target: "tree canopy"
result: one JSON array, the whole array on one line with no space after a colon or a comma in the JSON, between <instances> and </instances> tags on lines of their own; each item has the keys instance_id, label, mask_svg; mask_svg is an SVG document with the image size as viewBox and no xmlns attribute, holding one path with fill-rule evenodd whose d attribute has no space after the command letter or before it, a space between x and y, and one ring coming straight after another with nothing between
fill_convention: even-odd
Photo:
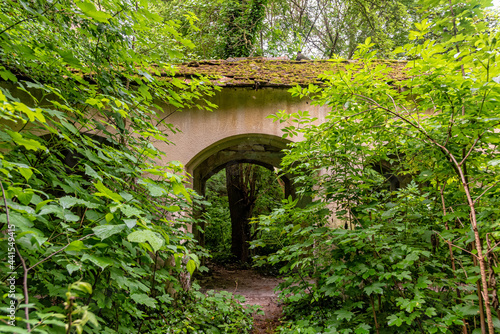
<instances>
[{"instance_id":1,"label":"tree canopy","mask_svg":"<svg viewBox=\"0 0 500 334\"><path fill-rule=\"evenodd\" d=\"M225 1L213 0L200 2L195 0L187 1L175 1L161 2L157 5L164 17L177 23L182 33L194 42L195 46L189 53L189 58L214 59L225 59L229 57L265 56L278 57L288 56L292 59L299 50L317 58L331 58L335 55L351 58L357 45L370 36L376 44L379 56L387 57L395 46L400 46L407 42L407 33L413 23L419 20L418 6L414 0L394 1L348 1L340 2L325 0L300 0L294 1L272 0Z\"/></svg>"}]
</instances>

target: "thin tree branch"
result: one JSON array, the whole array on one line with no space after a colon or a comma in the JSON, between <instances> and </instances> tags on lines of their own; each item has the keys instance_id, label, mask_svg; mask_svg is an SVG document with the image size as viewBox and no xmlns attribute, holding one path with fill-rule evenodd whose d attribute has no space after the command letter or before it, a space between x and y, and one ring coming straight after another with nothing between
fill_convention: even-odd
<instances>
[{"instance_id":1,"label":"thin tree branch","mask_svg":"<svg viewBox=\"0 0 500 334\"><path fill-rule=\"evenodd\" d=\"M500 182L500 180L495 181L491 186L490 186L483 191L473 202L475 204L483 195L497 184Z\"/></svg>"},{"instance_id":2,"label":"thin tree branch","mask_svg":"<svg viewBox=\"0 0 500 334\"><path fill-rule=\"evenodd\" d=\"M0 31L0 35L11 29L20 24L33 18L34 16L35 15L31 15L26 18L22 20L18 21L7 27L4 30ZM60 0L56 0L52 5L39 15L39 16L43 16L45 14L55 6Z\"/></svg>"},{"instance_id":3,"label":"thin tree branch","mask_svg":"<svg viewBox=\"0 0 500 334\"><path fill-rule=\"evenodd\" d=\"M489 248L491 249L487 251L485 255L487 255L492 251L498 246L500 245L500 242L498 242L491 248Z\"/></svg>"},{"instance_id":4,"label":"thin tree branch","mask_svg":"<svg viewBox=\"0 0 500 334\"><path fill-rule=\"evenodd\" d=\"M467 253L468 253L473 256L473 257L478 258L478 256L467 250L456 245L445 239L436 231L433 232L435 233L446 243Z\"/></svg>"},{"instance_id":5,"label":"thin tree branch","mask_svg":"<svg viewBox=\"0 0 500 334\"><path fill-rule=\"evenodd\" d=\"M465 162L472 152L475 147L477 143L481 138L481 135L479 135L471 146L471 147L464 157L463 158L459 164L460 166Z\"/></svg>"},{"instance_id":6,"label":"thin tree branch","mask_svg":"<svg viewBox=\"0 0 500 334\"><path fill-rule=\"evenodd\" d=\"M57 251L48 256L44 259L41 260L29 268L27 269L29 270L33 269L33 268L42 263L46 261L53 256L59 253L68 247L71 243L68 243L68 244ZM75 240L76 241L81 241L86 239L90 237L95 235L95 233L91 233L79 239Z\"/></svg>"}]
</instances>

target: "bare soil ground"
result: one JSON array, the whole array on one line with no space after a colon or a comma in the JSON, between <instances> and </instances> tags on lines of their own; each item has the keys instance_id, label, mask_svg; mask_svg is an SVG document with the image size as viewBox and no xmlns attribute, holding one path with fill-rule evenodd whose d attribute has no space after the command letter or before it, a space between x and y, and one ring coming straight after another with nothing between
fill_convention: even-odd
<instances>
[{"instance_id":1,"label":"bare soil ground","mask_svg":"<svg viewBox=\"0 0 500 334\"><path fill-rule=\"evenodd\" d=\"M225 268L218 265L210 264L209 266L211 275L205 277L200 282L201 290L208 291L206 290L227 291L244 296L246 300L245 304L254 305L260 305L266 315L254 315L254 327L253 334L267 334L274 333L274 329L279 325L282 312L282 307L278 304L277 293L273 291L281 281L279 278L262 275L251 269Z\"/></svg>"}]
</instances>

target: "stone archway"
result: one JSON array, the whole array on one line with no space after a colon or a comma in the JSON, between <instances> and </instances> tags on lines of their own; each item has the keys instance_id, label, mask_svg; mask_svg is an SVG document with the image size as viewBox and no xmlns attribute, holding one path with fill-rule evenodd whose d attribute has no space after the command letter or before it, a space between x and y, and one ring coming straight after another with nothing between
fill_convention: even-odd
<instances>
[{"instance_id":1,"label":"stone archway","mask_svg":"<svg viewBox=\"0 0 500 334\"><path fill-rule=\"evenodd\" d=\"M205 195L205 185L209 178L224 168L229 168L240 163L249 163L259 165L271 170L280 166L281 160L284 154L282 150L286 148L289 141L280 137L264 134L254 134L256 133L231 136L221 140L207 147L196 155L186 166L187 170L191 170L193 189L200 194ZM246 261L245 255L240 257L241 254L245 254L245 246L241 246L249 240L243 235L244 229L238 228L239 232L235 232L235 228L241 225L235 225L234 216L234 207L232 207L238 200L231 199L232 196L237 196L228 183L228 195L230 198L231 214L233 230L233 253L241 260ZM294 194L290 175L280 177L285 186L285 198ZM193 231L196 238L203 246L205 243L203 233L199 232L198 228L194 227ZM205 229L204 222L200 222L201 231ZM238 247L235 247L235 241L239 244L239 252L234 252ZM244 210L243 206L236 208L236 210ZM240 233L242 236L235 238L235 234Z\"/></svg>"},{"instance_id":2,"label":"stone archway","mask_svg":"<svg viewBox=\"0 0 500 334\"><path fill-rule=\"evenodd\" d=\"M212 144L204 149L191 159L186 165L186 170L191 173L192 179L193 189L200 194L204 194L204 189L206 181L213 175L225 167L228 163L235 163L246 162L260 165L267 168L279 167L283 156L282 150L285 149L290 141L277 136L257 133L250 133L227 137ZM289 176L284 177L287 195L293 193Z\"/></svg>"}]
</instances>

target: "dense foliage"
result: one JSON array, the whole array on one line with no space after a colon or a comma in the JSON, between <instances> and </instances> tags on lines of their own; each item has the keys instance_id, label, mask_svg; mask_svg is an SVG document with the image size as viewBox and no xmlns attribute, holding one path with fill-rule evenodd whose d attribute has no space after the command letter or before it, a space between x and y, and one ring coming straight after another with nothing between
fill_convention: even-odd
<instances>
[{"instance_id":1,"label":"dense foliage","mask_svg":"<svg viewBox=\"0 0 500 334\"><path fill-rule=\"evenodd\" d=\"M286 137L301 132L307 139L292 146L284 160L286 171L298 175L303 193L316 198L314 205L300 210L290 203L261 220L269 227L285 231L284 248L266 259L272 263L283 262L288 264L281 270L286 278L282 295L288 305L285 311L289 320L281 329L283 333L415 333L419 332L464 333L496 332L500 330L498 292L500 221L499 201L500 187L500 153L499 149L500 100L500 37L497 30L491 30L483 19L477 3L443 4L429 9L429 19L415 25L415 30L410 32L411 43L395 51L410 58L406 71L407 81L386 83L387 65L374 59L373 43L368 40L359 46L356 56L359 62L346 65L345 69L323 76L328 85L325 89L313 86L292 88L292 94L299 97L309 96L316 104L332 106L326 122L317 126L306 112L293 114L279 113L273 117L283 122L298 122L300 127L287 127ZM334 211L345 229L330 229L327 220ZM449 34L439 34L445 25Z\"/></svg>"},{"instance_id":2,"label":"dense foliage","mask_svg":"<svg viewBox=\"0 0 500 334\"><path fill-rule=\"evenodd\" d=\"M220 23L219 33L222 37L222 44L219 53L223 59L234 57L248 57L253 53L257 35L261 27L265 12L265 7L268 0L253 0L249 1L237 0L228 0L223 2L223 6L221 12L223 20Z\"/></svg>"},{"instance_id":3,"label":"dense foliage","mask_svg":"<svg viewBox=\"0 0 500 334\"><path fill-rule=\"evenodd\" d=\"M210 59L225 59L229 57L241 57L254 56L289 57L293 60L298 50L303 50L306 54L320 58L330 58L337 54L348 58L352 57L357 45L369 37L375 42L379 57L388 57L395 46L403 46L408 40L407 33L413 23L419 20L420 15L417 11L418 7L416 1L410 0L367 1L359 0L337 2L328 0L303 0L299 1L277 0L233 0L229 1L215 0L204 1L194 0L174 0L155 3L155 9L164 17L178 26L180 34L194 41L195 46L184 53L191 58Z\"/></svg>"},{"instance_id":4,"label":"dense foliage","mask_svg":"<svg viewBox=\"0 0 500 334\"><path fill-rule=\"evenodd\" d=\"M2 1L0 5L0 94L0 142L1 212L0 217L1 301L0 332L17 333L138 333L163 333L220 331L238 333L249 331L252 309L245 311L228 295L215 295L206 299L203 295L188 291L190 274L200 265L198 252L187 225L191 218L185 213L197 196L186 189L182 165L169 161L156 147L161 143L169 143L168 134L177 130L160 111L159 100L177 108L194 107L205 108L204 98L214 90L196 80L186 83L174 77L175 69L161 62L165 49L151 48L159 38L166 45L190 45L171 24L149 10L147 1L87 1L55 0L51 1ZM221 309L220 318L207 320L206 309Z\"/></svg>"},{"instance_id":5,"label":"dense foliage","mask_svg":"<svg viewBox=\"0 0 500 334\"><path fill-rule=\"evenodd\" d=\"M234 256L231 252L232 244L232 224L229 210L228 195L226 185L226 174L223 170L213 176L207 181L206 190L206 196L207 204L205 207L204 218L206 222L205 235L206 247L216 262L223 263L230 262L236 260ZM268 169L257 165L247 164L243 164L244 169L251 172L246 180L248 182L247 187L251 188L250 184L253 184L253 195L252 199L254 202L250 213L251 217L268 214L281 202L284 194L284 190L282 185L274 172ZM276 234L270 234L262 229L258 229L258 220L251 220L245 223L249 224L250 240L257 238L264 238L268 241L276 238ZM269 244L265 249L258 249L259 253L252 253L251 256L260 255L264 253L268 253L277 249L274 245Z\"/></svg>"},{"instance_id":6,"label":"dense foliage","mask_svg":"<svg viewBox=\"0 0 500 334\"><path fill-rule=\"evenodd\" d=\"M268 0L229 0L225 1L217 0L204 1L194 0L185 1L176 0L157 3L151 8L177 27L180 35L188 38L195 43L192 48L185 49L184 54L189 59L226 59L232 57L241 57L256 56L256 43L262 29L266 7ZM182 49L183 45L176 45L178 50ZM172 57L178 60L180 57ZM158 47L162 47L159 43Z\"/></svg>"},{"instance_id":7,"label":"dense foliage","mask_svg":"<svg viewBox=\"0 0 500 334\"><path fill-rule=\"evenodd\" d=\"M412 2L390 2L388 7L361 0L339 4L331 2L245 1L177 1L161 2L105 0L9 0L0 2L0 233L0 293L1 299L0 332L33 333L250 333L252 308L243 309L238 298L226 293L204 295L189 283L204 253L188 231L193 219L188 212L201 199L187 188L182 165L169 161L157 147L169 143L168 133L179 131L160 111L164 102L178 109L214 106L204 99L216 89L193 77L188 83L175 77L175 67L162 61L261 54L280 55L309 47L330 58L335 52L350 58L357 42L371 35L354 56L359 62L341 62L342 70L325 74L326 87L292 88L292 94L332 108L325 123L319 125L305 112L276 114L275 119L293 124L286 128L286 137L302 132L306 139L290 148L283 162L285 171L295 176L300 193L315 200L303 209L291 197L266 216L279 194L276 187L263 195L252 210L262 215L250 237L260 236L252 245L267 248L258 261L281 265L285 280L282 285L287 321L280 330L284 333L494 332L500 330L498 290L500 160L499 143L500 84L498 15L481 16L481 0L464 3L428 1L423 7L427 20L416 23L408 38L413 42L397 49L393 55L410 59L405 82L386 82L386 64L373 58L406 41L403 32L410 22L404 9L414 7ZM205 217L208 221L207 239L213 238L228 225L218 200ZM274 172L260 175L263 185L277 181ZM331 229L331 214L336 213L334 224L345 228Z\"/></svg>"}]
</instances>

